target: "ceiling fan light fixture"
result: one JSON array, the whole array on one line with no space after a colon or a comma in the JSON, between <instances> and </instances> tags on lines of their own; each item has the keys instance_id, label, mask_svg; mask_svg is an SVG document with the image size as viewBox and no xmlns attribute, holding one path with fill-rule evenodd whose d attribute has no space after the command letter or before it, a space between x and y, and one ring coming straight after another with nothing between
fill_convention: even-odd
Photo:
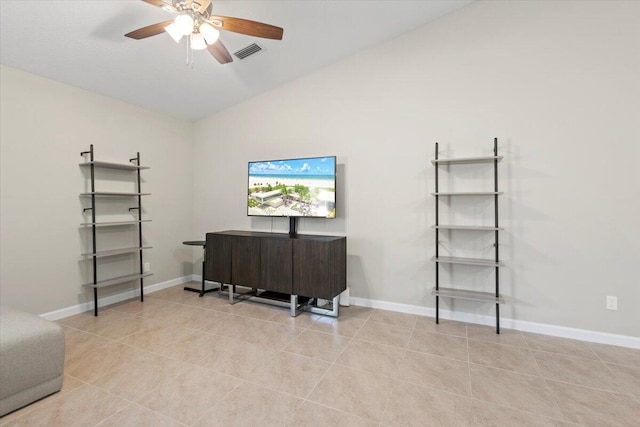
<instances>
[{"instance_id":1,"label":"ceiling fan light fixture","mask_svg":"<svg viewBox=\"0 0 640 427\"><path fill-rule=\"evenodd\" d=\"M194 29L194 21L191 16L186 14L182 14L177 16L174 21L175 24L180 31L184 35L188 35L192 33Z\"/></svg>"},{"instance_id":2,"label":"ceiling fan light fixture","mask_svg":"<svg viewBox=\"0 0 640 427\"><path fill-rule=\"evenodd\" d=\"M208 45L214 44L218 39L220 34L218 30L214 28L208 23L202 23L199 27L199 31L202 35Z\"/></svg>"},{"instance_id":3,"label":"ceiling fan light fixture","mask_svg":"<svg viewBox=\"0 0 640 427\"><path fill-rule=\"evenodd\" d=\"M176 43L179 43L183 35L182 31L179 29L175 23L173 23L165 27L165 30L171 37Z\"/></svg>"},{"instance_id":4,"label":"ceiling fan light fixture","mask_svg":"<svg viewBox=\"0 0 640 427\"><path fill-rule=\"evenodd\" d=\"M198 33L193 33L190 35L191 47L192 49L197 50L201 50L206 49L207 45L205 41L205 39L202 34Z\"/></svg>"}]
</instances>

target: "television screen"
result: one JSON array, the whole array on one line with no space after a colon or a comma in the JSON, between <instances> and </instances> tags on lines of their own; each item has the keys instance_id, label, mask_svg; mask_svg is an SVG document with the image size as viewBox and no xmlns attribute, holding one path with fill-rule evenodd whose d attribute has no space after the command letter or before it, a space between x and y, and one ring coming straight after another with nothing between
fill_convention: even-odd
<instances>
[{"instance_id":1,"label":"television screen","mask_svg":"<svg viewBox=\"0 0 640 427\"><path fill-rule=\"evenodd\" d=\"M336 156L249 162L248 167L248 216L309 217L335 218L336 191Z\"/></svg>"}]
</instances>

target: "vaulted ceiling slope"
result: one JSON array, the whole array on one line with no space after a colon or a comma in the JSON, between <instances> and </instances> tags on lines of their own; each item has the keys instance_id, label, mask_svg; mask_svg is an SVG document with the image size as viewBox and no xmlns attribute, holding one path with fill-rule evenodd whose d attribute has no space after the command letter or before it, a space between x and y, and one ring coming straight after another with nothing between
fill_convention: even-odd
<instances>
[{"instance_id":1,"label":"vaulted ceiling slope","mask_svg":"<svg viewBox=\"0 0 640 427\"><path fill-rule=\"evenodd\" d=\"M167 33L139 41L125 38L124 34L138 28L174 18L173 14L141 1L43 1L1 0L0 5L0 62L4 65L188 120L198 120L368 47L381 43L469 4L473 0L309 1L233 1L213 0L213 14L237 17L268 23L285 29L282 41L264 39L223 31L220 38L231 53L256 42L266 50L256 55L221 66L206 50L195 52L193 67L186 66L187 52L186 41L176 44Z\"/></svg>"}]
</instances>

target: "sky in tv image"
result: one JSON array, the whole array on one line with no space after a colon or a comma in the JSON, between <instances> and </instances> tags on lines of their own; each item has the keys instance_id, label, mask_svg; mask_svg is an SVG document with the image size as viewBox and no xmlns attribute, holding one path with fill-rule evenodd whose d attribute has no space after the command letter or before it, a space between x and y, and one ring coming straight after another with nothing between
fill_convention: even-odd
<instances>
[{"instance_id":1,"label":"sky in tv image","mask_svg":"<svg viewBox=\"0 0 640 427\"><path fill-rule=\"evenodd\" d=\"M313 158L286 160L255 162L251 162L249 172L250 175L295 176L324 176L326 177L335 175L335 165L334 158L330 157L323 157L319 158Z\"/></svg>"},{"instance_id":2,"label":"sky in tv image","mask_svg":"<svg viewBox=\"0 0 640 427\"><path fill-rule=\"evenodd\" d=\"M248 210L248 215L255 216L303 216L331 218L335 218L335 157L321 157L317 158L254 162L249 163Z\"/></svg>"}]
</instances>

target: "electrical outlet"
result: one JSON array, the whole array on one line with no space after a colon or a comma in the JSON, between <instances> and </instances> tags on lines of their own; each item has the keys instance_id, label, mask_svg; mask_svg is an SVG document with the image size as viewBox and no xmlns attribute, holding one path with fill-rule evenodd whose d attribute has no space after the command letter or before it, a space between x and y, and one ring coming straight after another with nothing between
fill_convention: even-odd
<instances>
[{"instance_id":1,"label":"electrical outlet","mask_svg":"<svg viewBox=\"0 0 640 427\"><path fill-rule=\"evenodd\" d=\"M149 262L145 262L144 265L143 270L144 268L144 272L149 272L151 269L151 264Z\"/></svg>"},{"instance_id":2,"label":"electrical outlet","mask_svg":"<svg viewBox=\"0 0 640 427\"><path fill-rule=\"evenodd\" d=\"M617 296L607 296L606 299L606 308L609 310L617 310Z\"/></svg>"}]
</instances>

